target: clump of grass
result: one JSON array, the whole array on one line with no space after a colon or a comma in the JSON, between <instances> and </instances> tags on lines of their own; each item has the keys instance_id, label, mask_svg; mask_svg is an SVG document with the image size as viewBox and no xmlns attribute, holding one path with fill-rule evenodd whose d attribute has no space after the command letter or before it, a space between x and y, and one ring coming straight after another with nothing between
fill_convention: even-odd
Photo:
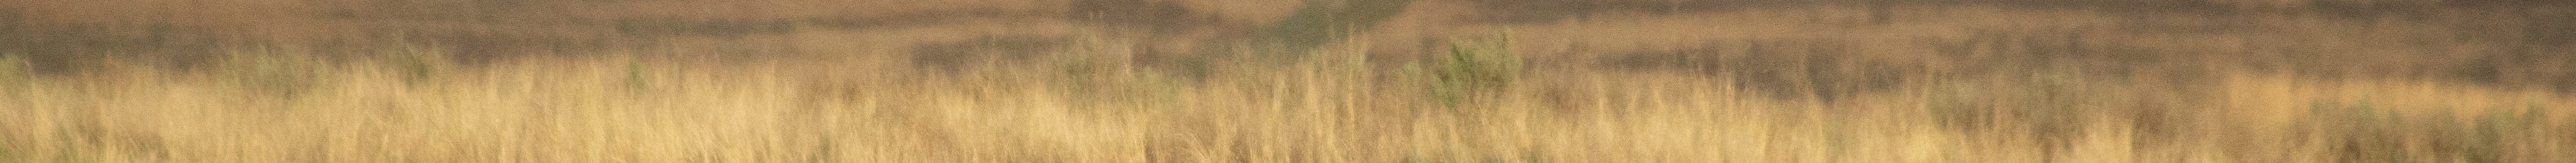
<instances>
[{"instance_id":1,"label":"clump of grass","mask_svg":"<svg viewBox=\"0 0 2576 163\"><path fill-rule=\"evenodd\" d=\"M2365 100L2356 103L2347 109L2351 113L2335 118L2343 118L2350 122L2349 126L2342 126L2347 130L2343 142L2335 147L2340 159L2347 162L2400 162L2406 158L2397 139L2387 134L2387 129L2394 127L2395 112L2386 111L2374 106L2370 101Z\"/></svg>"},{"instance_id":2,"label":"clump of grass","mask_svg":"<svg viewBox=\"0 0 2576 163\"><path fill-rule=\"evenodd\" d=\"M387 60L391 61L390 66L394 66L404 74L403 79L406 84L419 85L438 77L441 70L450 69L445 63L453 63L444 54L430 48L405 44L399 48L389 49L379 52L382 56L388 56Z\"/></svg>"},{"instance_id":3,"label":"clump of grass","mask_svg":"<svg viewBox=\"0 0 2576 163\"><path fill-rule=\"evenodd\" d=\"M646 70L643 69L642 60L628 58L624 69L626 70L624 83L629 89L640 90L638 91L653 89L648 85L647 81L651 80L645 73Z\"/></svg>"},{"instance_id":4,"label":"clump of grass","mask_svg":"<svg viewBox=\"0 0 2576 163\"><path fill-rule=\"evenodd\" d=\"M2534 104L2525 108L2519 115L2502 111L2490 111L2475 120L2473 128L2466 130L2472 130L2474 135L2461 137L2466 140L2458 141L2463 150L2459 151L2467 162L2478 163L2502 162L2503 152L2509 149L2505 146L2516 142L2508 142L2508 135L2528 135L2533 134L2530 130L2545 112L2540 106Z\"/></svg>"},{"instance_id":5,"label":"clump of grass","mask_svg":"<svg viewBox=\"0 0 2576 163\"><path fill-rule=\"evenodd\" d=\"M1470 100L1475 96L1505 89L1520 73L1523 62L1518 57L1508 53L1508 41L1498 41L1482 44L1451 44L1448 55L1440 61L1440 69L1434 74L1437 78L1432 91L1436 98L1446 106L1455 107Z\"/></svg>"},{"instance_id":6,"label":"clump of grass","mask_svg":"<svg viewBox=\"0 0 2576 163\"><path fill-rule=\"evenodd\" d=\"M218 71L241 86L259 94L285 98L295 97L317 84L316 80L322 73L322 69L329 68L308 54L294 49L300 48L263 46L244 50L229 51ZM428 74L419 74L424 77Z\"/></svg>"}]
</instances>

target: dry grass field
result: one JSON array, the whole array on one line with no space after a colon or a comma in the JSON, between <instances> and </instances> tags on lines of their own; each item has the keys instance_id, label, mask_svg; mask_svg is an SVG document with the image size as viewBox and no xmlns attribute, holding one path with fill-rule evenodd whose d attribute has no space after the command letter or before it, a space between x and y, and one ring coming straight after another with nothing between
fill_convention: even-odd
<instances>
[{"instance_id":1,"label":"dry grass field","mask_svg":"<svg viewBox=\"0 0 2576 163\"><path fill-rule=\"evenodd\" d=\"M198 0L0 1L0 162L1752 162L2391 162L2542 163L2576 161L2576 40L2576 3L2506 0L2206 0L2080 1L2011 0L1857 1L1709 0L1307 0L834 1L830 0L704 1L680 0Z\"/></svg>"}]
</instances>

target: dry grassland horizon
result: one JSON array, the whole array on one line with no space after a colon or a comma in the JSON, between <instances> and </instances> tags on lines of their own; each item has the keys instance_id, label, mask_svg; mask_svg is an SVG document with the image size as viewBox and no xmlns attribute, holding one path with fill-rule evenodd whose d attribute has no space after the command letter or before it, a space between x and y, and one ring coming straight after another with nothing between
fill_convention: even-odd
<instances>
[{"instance_id":1,"label":"dry grassland horizon","mask_svg":"<svg viewBox=\"0 0 2576 163\"><path fill-rule=\"evenodd\" d=\"M1197 0L931 1L461 0L453 1L275 0L139 0L67 1L0 0L0 162L1504 162L2464 162L2576 162L2576 50L2576 3L2504 0L2159 0L2125 1L1959 0L1924 1L1632 0L1321 0L1291 1Z\"/></svg>"}]
</instances>

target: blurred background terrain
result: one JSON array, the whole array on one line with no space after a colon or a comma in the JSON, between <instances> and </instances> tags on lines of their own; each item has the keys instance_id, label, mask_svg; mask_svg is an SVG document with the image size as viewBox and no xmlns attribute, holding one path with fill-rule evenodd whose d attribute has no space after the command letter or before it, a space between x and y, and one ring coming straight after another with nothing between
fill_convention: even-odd
<instances>
[{"instance_id":1,"label":"blurred background terrain","mask_svg":"<svg viewBox=\"0 0 2576 163\"><path fill-rule=\"evenodd\" d=\"M2576 2L2540 0L1556 0L934 0L0 0L0 162L2576 162L2576 43Z\"/></svg>"}]
</instances>

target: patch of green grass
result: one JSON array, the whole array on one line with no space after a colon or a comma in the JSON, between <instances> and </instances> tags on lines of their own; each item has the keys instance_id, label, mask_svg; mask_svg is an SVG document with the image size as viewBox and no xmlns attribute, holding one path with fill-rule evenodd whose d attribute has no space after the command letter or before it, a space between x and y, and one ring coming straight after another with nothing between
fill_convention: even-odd
<instances>
[{"instance_id":1,"label":"patch of green grass","mask_svg":"<svg viewBox=\"0 0 2576 163\"><path fill-rule=\"evenodd\" d=\"M1985 127L1983 122L1991 115L1989 109L1977 105L1976 100L1978 94L1970 87L1957 84L1946 84L1935 93L1927 94L1928 98L1931 102L1925 107L1931 112L1930 116L1944 126L1961 131L1968 131Z\"/></svg>"},{"instance_id":2,"label":"patch of green grass","mask_svg":"<svg viewBox=\"0 0 2576 163\"><path fill-rule=\"evenodd\" d=\"M21 161L23 156L18 156L12 149L16 147L12 144L0 143L0 162ZM8 137L9 134L4 131L0 131L0 140L13 140Z\"/></svg>"},{"instance_id":3,"label":"patch of green grass","mask_svg":"<svg viewBox=\"0 0 2576 163\"><path fill-rule=\"evenodd\" d=\"M646 82L652 80L646 76L640 59L628 59L626 67L625 85L629 88L637 92L646 92L653 88Z\"/></svg>"},{"instance_id":4,"label":"patch of green grass","mask_svg":"<svg viewBox=\"0 0 2576 163\"><path fill-rule=\"evenodd\" d=\"M2362 100L2343 110L2351 111L2347 114L2336 115L2328 118L2336 118L2349 123L2344 126L2340 126L2342 141L2331 148L2342 162L2403 162L2412 156L2405 152L2404 145L2399 131L2393 130L2402 125L2397 112L2375 106L2371 101Z\"/></svg>"},{"instance_id":5,"label":"patch of green grass","mask_svg":"<svg viewBox=\"0 0 2576 163\"><path fill-rule=\"evenodd\" d=\"M2546 113L2538 104L2527 106L2522 112L2509 112L2502 108L2492 109L2476 119L2470 127L2450 130L2466 130L2467 134L2457 136L2454 141L2460 149L2453 152L2467 162L2476 163L2485 163L2502 162L2504 156L2502 152L2508 150L2507 145L2527 142L2510 142L2509 135L2530 135L2535 134L2530 130L2544 117L2539 117Z\"/></svg>"},{"instance_id":6,"label":"patch of green grass","mask_svg":"<svg viewBox=\"0 0 2576 163\"><path fill-rule=\"evenodd\" d=\"M1500 91L1509 86L1509 82L1517 78L1521 70L1522 62L1520 58L1507 52L1509 42L1495 41L1486 45L1451 45L1448 56L1440 60L1440 69L1435 73L1437 82L1433 86L1432 94L1445 106L1456 107L1476 96L1495 91Z\"/></svg>"},{"instance_id":7,"label":"patch of green grass","mask_svg":"<svg viewBox=\"0 0 2576 163\"><path fill-rule=\"evenodd\" d=\"M89 157L89 156L82 153L74 152L78 150L64 149L59 154L52 158L52 162L61 163L83 163L98 162L96 158Z\"/></svg>"},{"instance_id":8,"label":"patch of green grass","mask_svg":"<svg viewBox=\"0 0 2576 163\"><path fill-rule=\"evenodd\" d=\"M318 78L323 70L330 67L316 60L310 54L296 50L302 48L286 47L258 47L245 50L235 50L228 53L219 70L225 76L238 83L243 87L258 94L284 98L296 97L319 83Z\"/></svg>"},{"instance_id":9,"label":"patch of green grass","mask_svg":"<svg viewBox=\"0 0 2576 163\"><path fill-rule=\"evenodd\" d=\"M438 52L426 47L405 44L404 46L379 52L383 56L390 57L390 66L395 66L404 74L403 79L406 84L419 85L426 83L439 76L441 70L449 69L445 63L453 63Z\"/></svg>"},{"instance_id":10,"label":"patch of green grass","mask_svg":"<svg viewBox=\"0 0 2576 163\"><path fill-rule=\"evenodd\" d=\"M28 75L27 60L25 56L18 53L0 53L0 90L19 87L26 84L31 76Z\"/></svg>"}]
</instances>

